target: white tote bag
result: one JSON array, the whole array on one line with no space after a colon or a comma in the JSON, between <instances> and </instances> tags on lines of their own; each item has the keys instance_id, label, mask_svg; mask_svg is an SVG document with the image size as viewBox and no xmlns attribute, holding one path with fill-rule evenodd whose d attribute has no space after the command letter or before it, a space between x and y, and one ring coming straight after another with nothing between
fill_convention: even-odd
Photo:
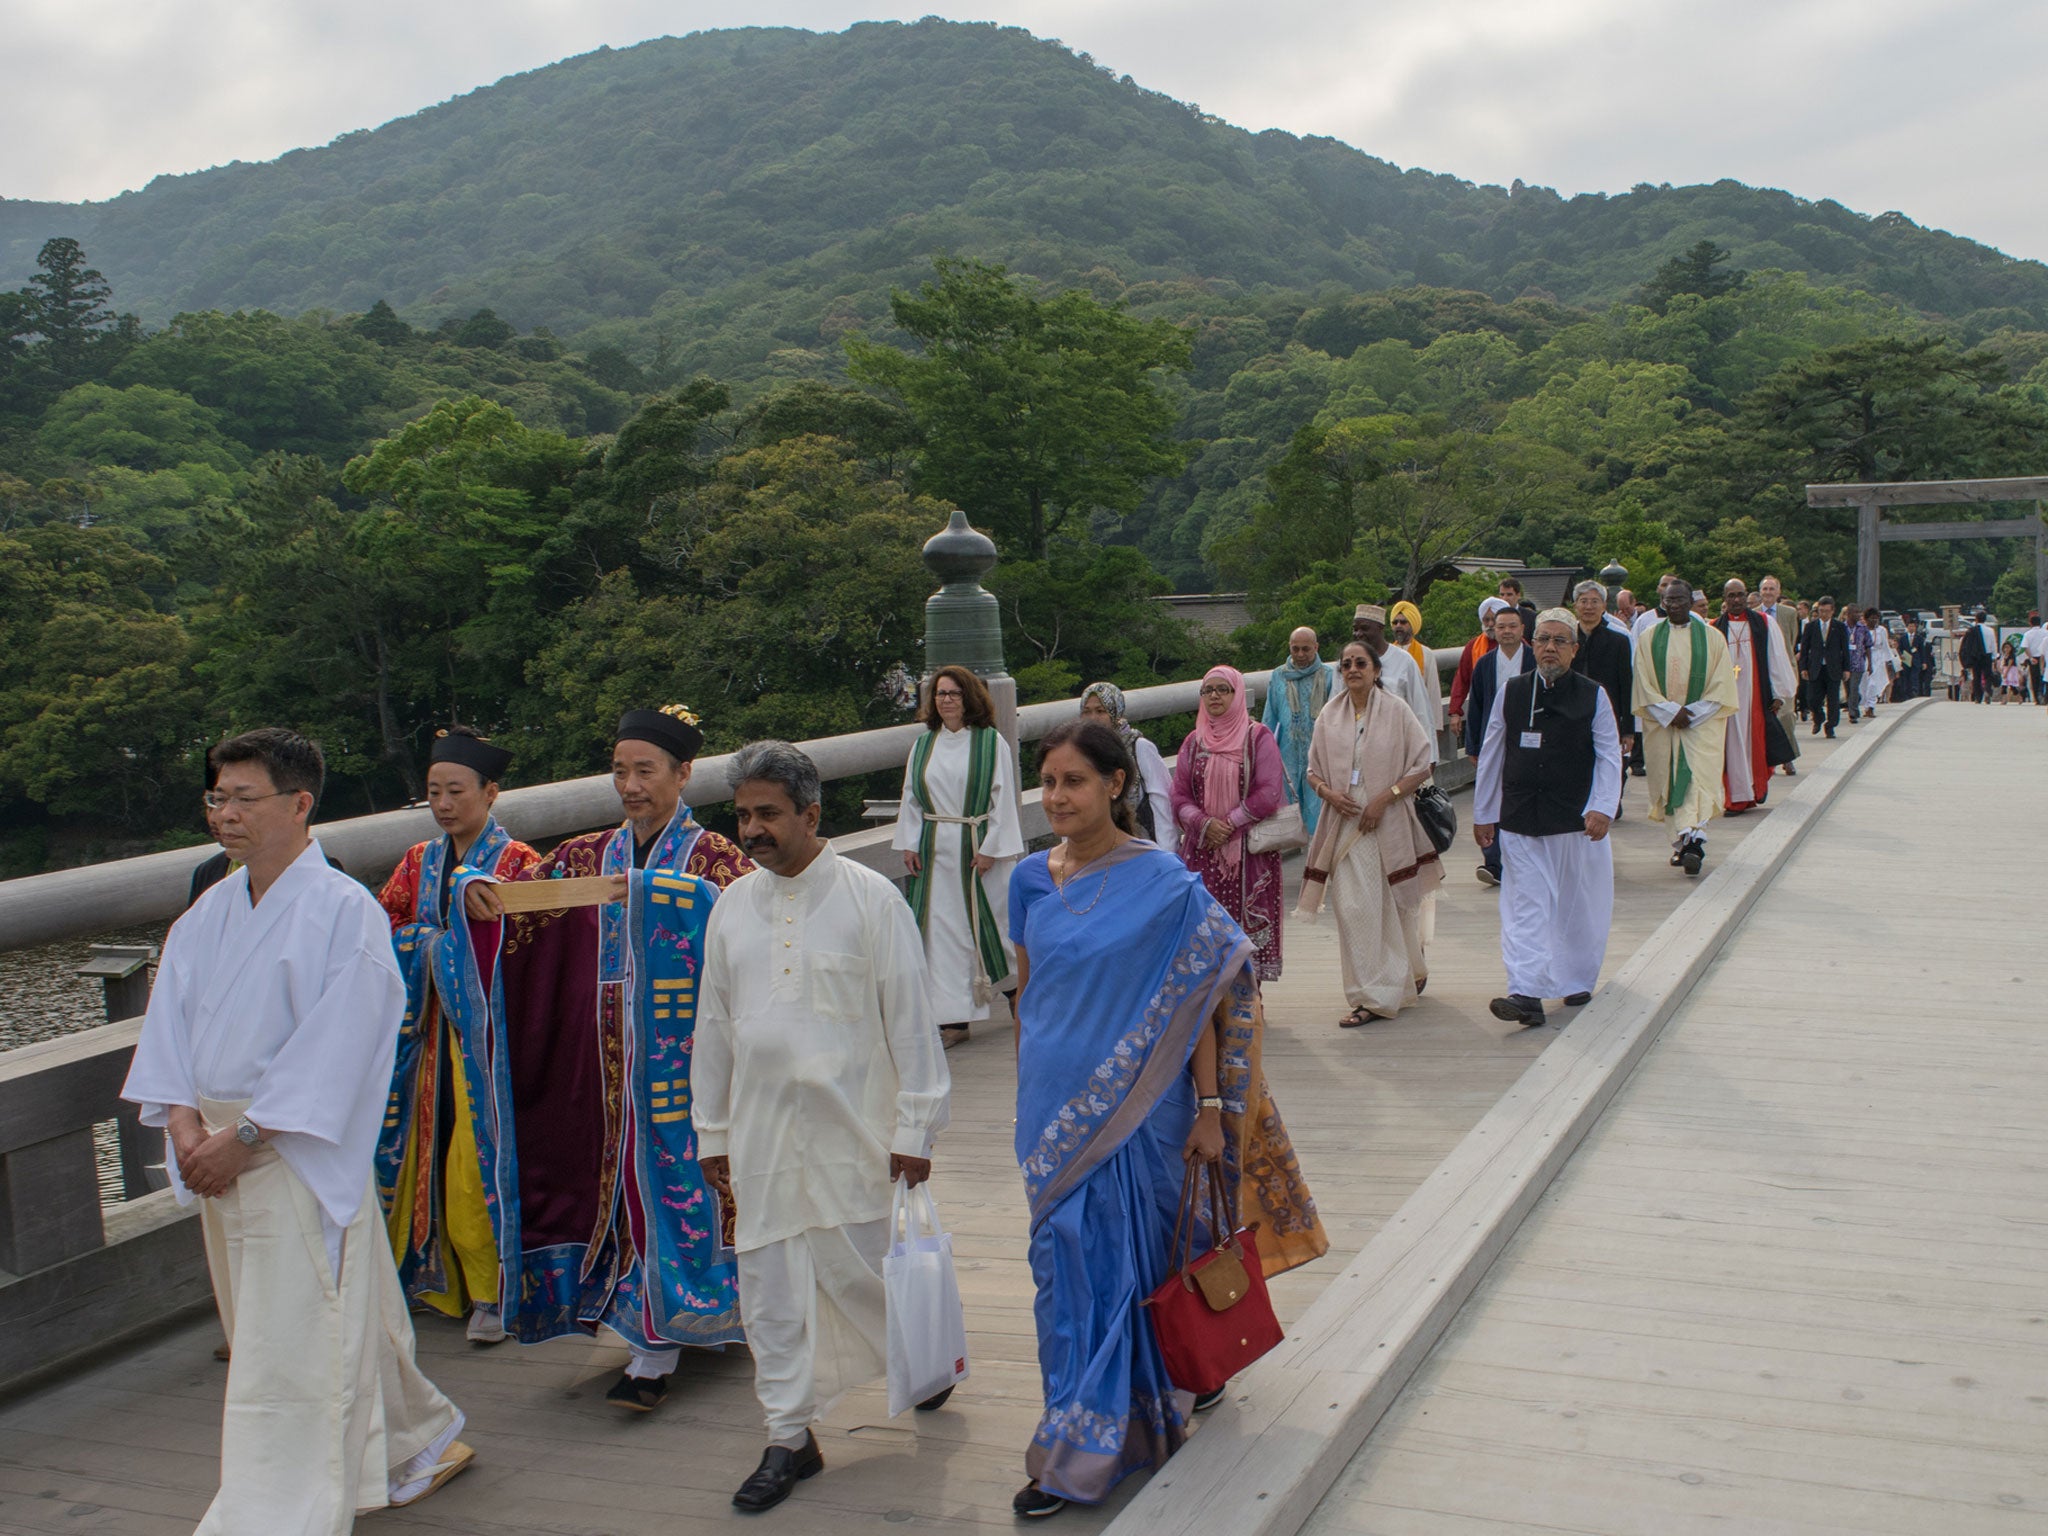
<instances>
[{"instance_id":1,"label":"white tote bag","mask_svg":"<svg viewBox=\"0 0 2048 1536\"><path fill-rule=\"evenodd\" d=\"M891 1418L954 1386L969 1374L964 1316L952 1259L950 1237L942 1231L928 1183L911 1190L901 1178L895 1184L891 1217L891 1245L883 1261L887 1311L887 1376Z\"/></svg>"}]
</instances>

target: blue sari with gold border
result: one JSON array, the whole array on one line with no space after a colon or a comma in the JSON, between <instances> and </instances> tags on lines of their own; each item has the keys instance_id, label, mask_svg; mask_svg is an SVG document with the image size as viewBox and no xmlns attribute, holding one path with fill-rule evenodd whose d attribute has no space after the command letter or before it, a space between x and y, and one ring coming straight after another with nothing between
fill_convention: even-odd
<instances>
[{"instance_id":1,"label":"blue sari with gold border","mask_svg":"<svg viewBox=\"0 0 2048 1536\"><path fill-rule=\"evenodd\" d=\"M1219 1170L1231 1208L1260 1224L1260 1253L1268 1275L1307 1261L1328 1245L1259 1066L1262 1021L1250 940L1179 859L1135 838L1074 873L1062 892L1054 889L1043 852L1023 860L1012 877L1010 912L1013 938L1029 957L1028 981L1020 997L1016 1150L1031 1206L1030 1256L1045 1408L1025 1461L1039 1487L1075 1501L1100 1503L1128 1473L1161 1464L1185 1439L1189 1397L1170 1382L1140 1302L1167 1276L1184 1167L1182 1151L1197 1108L1190 1066L1201 1030L1220 1020L1219 1086L1224 1102L1225 1155Z\"/></svg>"}]
</instances>

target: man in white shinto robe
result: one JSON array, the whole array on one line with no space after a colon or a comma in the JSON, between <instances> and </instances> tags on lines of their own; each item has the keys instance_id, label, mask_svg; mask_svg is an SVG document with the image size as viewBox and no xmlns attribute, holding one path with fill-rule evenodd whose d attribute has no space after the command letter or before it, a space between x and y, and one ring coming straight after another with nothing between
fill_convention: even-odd
<instances>
[{"instance_id":1,"label":"man in white shinto robe","mask_svg":"<svg viewBox=\"0 0 2048 1536\"><path fill-rule=\"evenodd\" d=\"M1580 633L1572 611L1554 607L1539 616L1536 626L1536 671L1512 677L1498 690L1479 753L1472 810L1475 838L1483 848L1497 837L1505 844L1501 888L1501 942L1510 995L1491 1001L1493 1016L1529 1028L1545 1023L1544 998L1558 997L1571 1007L1586 1003L1597 983L1612 923L1613 877L1610 809L1622 792L1619 735L1611 704L1600 684L1570 668Z\"/></svg>"},{"instance_id":2,"label":"man in white shinto robe","mask_svg":"<svg viewBox=\"0 0 2048 1536\"><path fill-rule=\"evenodd\" d=\"M740 1300L771 1444L732 1502L746 1511L768 1509L824 1466L811 1426L843 1389L886 1373L887 1325L882 1273L894 1180L915 1186L929 1176L932 1137L947 1124L950 1081L927 997L922 944L907 904L884 876L843 858L818 834L819 782L815 764L788 743L762 741L737 753L732 769L739 838L758 869L730 886L710 916L693 1070L701 1167L734 1207Z\"/></svg>"},{"instance_id":3,"label":"man in white shinto robe","mask_svg":"<svg viewBox=\"0 0 2048 1536\"><path fill-rule=\"evenodd\" d=\"M416 1502L467 1465L472 1453L456 1439L464 1417L416 1368L412 1330L371 1178L405 998L384 912L366 889L330 866L307 829L325 774L318 745L285 730L257 730L222 743L213 754L219 771L211 796L223 847L241 867L209 890L171 929L123 1097L141 1105L142 1123L166 1129L170 1172L180 1204L202 1197L201 1220L216 1299L232 1347L223 1420L220 1487L197 1531L202 1536L342 1536L360 1512Z\"/></svg>"}]
</instances>

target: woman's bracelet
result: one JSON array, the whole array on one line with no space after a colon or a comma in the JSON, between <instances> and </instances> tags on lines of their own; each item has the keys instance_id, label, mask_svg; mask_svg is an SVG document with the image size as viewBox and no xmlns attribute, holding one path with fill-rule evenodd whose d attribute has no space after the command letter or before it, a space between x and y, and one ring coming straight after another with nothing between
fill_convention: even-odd
<instances>
[{"instance_id":1,"label":"woman's bracelet","mask_svg":"<svg viewBox=\"0 0 2048 1536\"><path fill-rule=\"evenodd\" d=\"M1223 1106L1223 1102L1220 1096L1211 1095L1198 1097L1198 1110L1214 1109L1220 1112Z\"/></svg>"}]
</instances>

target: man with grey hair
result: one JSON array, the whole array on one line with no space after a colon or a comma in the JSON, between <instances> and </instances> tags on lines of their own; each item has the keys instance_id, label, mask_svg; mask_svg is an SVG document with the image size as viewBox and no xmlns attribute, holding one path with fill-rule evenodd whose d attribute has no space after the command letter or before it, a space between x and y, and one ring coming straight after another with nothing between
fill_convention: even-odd
<instances>
[{"instance_id":1,"label":"man with grey hair","mask_svg":"<svg viewBox=\"0 0 2048 1536\"><path fill-rule=\"evenodd\" d=\"M767 1510L824 1466L812 1425L842 1390L886 1373L887 1323L883 1271L894 1181L914 1187L930 1175L933 1137L948 1121L950 1079L927 997L923 943L909 906L883 875L842 857L818 834L820 785L816 766L786 742L764 741L740 750L732 766L739 839L758 868L729 887L712 911L707 933L692 1074L699 1159L705 1176L734 1209L739 1295L770 1443L759 1466L732 1498L742 1511ZM940 1407L945 1392L918 1407Z\"/></svg>"},{"instance_id":2,"label":"man with grey hair","mask_svg":"<svg viewBox=\"0 0 2048 1536\"><path fill-rule=\"evenodd\" d=\"M1570 1007L1587 1003L1597 982L1611 926L1613 879L1609 808L1617 804L1621 793L1619 733L1606 691L1572 666L1581 630L1571 610L1552 608L1539 615L1535 627L1536 671L1509 678L1498 692L1479 753L1473 808L1475 839L1482 848L1505 844L1501 889L1501 939L1509 992L1489 1005L1494 1017L1530 1028L1545 1023L1544 998L1559 997Z\"/></svg>"},{"instance_id":3,"label":"man with grey hair","mask_svg":"<svg viewBox=\"0 0 2048 1536\"><path fill-rule=\"evenodd\" d=\"M1588 579L1574 589L1576 651L1571 663L1572 670L1593 680L1606 694L1620 734L1619 749L1624 763L1634 744L1634 722L1630 711L1633 689L1633 641L1626 628L1616 623L1605 607L1605 590L1598 581ZM1614 815L1622 815L1618 799Z\"/></svg>"}]
</instances>

